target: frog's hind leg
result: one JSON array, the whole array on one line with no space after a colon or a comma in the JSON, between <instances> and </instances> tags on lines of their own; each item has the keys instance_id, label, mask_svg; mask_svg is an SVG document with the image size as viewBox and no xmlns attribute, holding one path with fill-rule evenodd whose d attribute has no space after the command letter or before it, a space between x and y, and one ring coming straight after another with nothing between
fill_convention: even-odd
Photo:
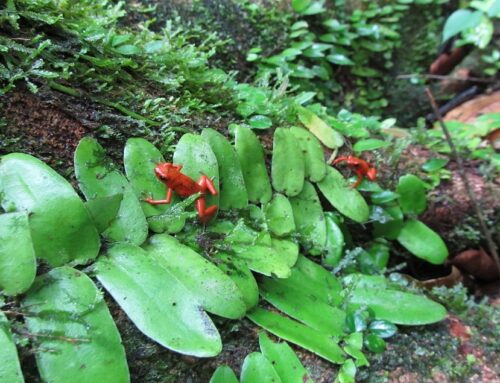
<instances>
[{"instance_id":1,"label":"frog's hind leg","mask_svg":"<svg viewBox=\"0 0 500 383\"><path fill-rule=\"evenodd\" d=\"M202 196L196 200L196 210L197 210L200 221L204 224L208 223L213 217L217 211L217 206L215 205L209 206L211 207L206 207L206 203L205 198L206 197Z\"/></svg>"},{"instance_id":2,"label":"frog's hind leg","mask_svg":"<svg viewBox=\"0 0 500 383\"><path fill-rule=\"evenodd\" d=\"M217 195L218 193L211 179L204 175L203 174L198 182L198 184L200 187L202 195L196 202L196 207L200 221L205 224L211 220L217 211L218 207L214 205L206 207L205 194L207 190L213 195Z\"/></svg>"},{"instance_id":3,"label":"frog's hind leg","mask_svg":"<svg viewBox=\"0 0 500 383\"><path fill-rule=\"evenodd\" d=\"M212 195L217 195L218 193L211 179L204 175L202 175L199 180L198 184L200 187L203 194L208 190Z\"/></svg>"}]
</instances>

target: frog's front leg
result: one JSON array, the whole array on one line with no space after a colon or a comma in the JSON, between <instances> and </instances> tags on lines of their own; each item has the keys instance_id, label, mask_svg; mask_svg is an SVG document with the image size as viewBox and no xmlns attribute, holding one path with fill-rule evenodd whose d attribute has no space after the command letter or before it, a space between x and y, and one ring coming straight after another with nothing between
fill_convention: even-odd
<instances>
[{"instance_id":1,"label":"frog's front leg","mask_svg":"<svg viewBox=\"0 0 500 383\"><path fill-rule=\"evenodd\" d=\"M166 199L160 200L155 200L151 198L148 198L144 199L144 201L153 205L166 204L171 204L173 189L168 187L166 195Z\"/></svg>"}]
</instances>

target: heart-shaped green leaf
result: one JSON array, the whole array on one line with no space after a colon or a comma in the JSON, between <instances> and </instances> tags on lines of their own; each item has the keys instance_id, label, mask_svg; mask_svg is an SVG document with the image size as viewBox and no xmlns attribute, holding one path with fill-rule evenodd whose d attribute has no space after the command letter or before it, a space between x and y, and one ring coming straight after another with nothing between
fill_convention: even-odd
<instances>
[{"instance_id":1,"label":"heart-shaped green leaf","mask_svg":"<svg viewBox=\"0 0 500 383\"><path fill-rule=\"evenodd\" d=\"M28 217L25 213L8 213L6 214L0 214L0 292L9 295L16 295L24 292L30 287L34 280L36 273L36 259L30 232Z\"/></svg>"},{"instance_id":2,"label":"heart-shaped green leaf","mask_svg":"<svg viewBox=\"0 0 500 383\"><path fill-rule=\"evenodd\" d=\"M145 249L150 256L173 275L190 291L195 295L205 310L223 317L234 319L241 318L247 312L243 297L235 283L222 271L203 257L171 236L164 234L158 234L149 238Z\"/></svg>"},{"instance_id":3,"label":"heart-shaped green leaf","mask_svg":"<svg viewBox=\"0 0 500 383\"><path fill-rule=\"evenodd\" d=\"M37 257L44 259L52 266L58 266L71 262L80 264L85 263L97 256L100 245L99 236L87 210L81 200L68 182L51 168L36 158L25 154L14 153L0 157L0 183L1 205L6 212L18 211L28 213L32 240Z\"/></svg>"},{"instance_id":4,"label":"heart-shaped green leaf","mask_svg":"<svg viewBox=\"0 0 500 383\"><path fill-rule=\"evenodd\" d=\"M101 197L108 197L122 193L123 197L117 217L109 227L103 234L104 237L113 242L127 242L139 245L143 243L147 236L148 226L139 201L134 192L131 186L125 177L107 157L104 149L94 138L86 137L81 140L74 154L75 172L80 188L88 201Z\"/></svg>"},{"instance_id":5,"label":"heart-shaped green leaf","mask_svg":"<svg viewBox=\"0 0 500 383\"><path fill-rule=\"evenodd\" d=\"M2 362L0 365L0 382L11 383L24 383L24 380L20 365L16 348L10 329L10 324L9 322L1 310L0 311L0 359ZM3 304L0 298L0 306Z\"/></svg>"},{"instance_id":6,"label":"heart-shaped green leaf","mask_svg":"<svg viewBox=\"0 0 500 383\"><path fill-rule=\"evenodd\" d=\"M138 328L144 334L165 347L180 353L201 357L215 356L222 350L221 340L218 331L209 317L201 308L196 296L191 292L171 273L155 261L142 249L134 245L122 243L114 245L105 256L98 259L95 272L98 279Z\"/></svg>"},{"instance_id":7,"label":"heart-shaped green leaf","mask_svg":"<svg viewBox=\"0 0 500 383\"><path fill-rule=\"evenodd\" d=\"M30 334L41 334L38 338L39 345L36 349L37 364L42 380L55 383L78 382L129 382L129 373L125 353L119 333L101 294L90 278L78 270L68 267L61 267L52 270L48 273L36 278L34 285L27 293L22 303L32 314L25 318Z\"/></svg>"}]
</instances>

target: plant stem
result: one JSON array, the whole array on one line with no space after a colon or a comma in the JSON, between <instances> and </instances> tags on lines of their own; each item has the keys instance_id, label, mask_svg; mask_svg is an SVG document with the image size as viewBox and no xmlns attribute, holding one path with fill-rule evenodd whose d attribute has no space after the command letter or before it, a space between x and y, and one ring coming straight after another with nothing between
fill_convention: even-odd
<instances>
[{"instance_id":1,"label":"plant stem","mask_svg":"<svg viewBox=\"0 0 500 383\"><path fill-rule=\"evenodd\" d=\"M465 172L462 159L459 155L451 136L444 122L431 90L427 86L426 91L435 115L443 131L452 154L459 168L459 174L464 184L469 198L474 208L484 236L487 242L489 250L495 261L497 267L500 273L500 260L497 251L496 243L493 241L491 233L487 227L485 218L478 202L474 195L471 187Z\"/></svg>"}]
</instances>

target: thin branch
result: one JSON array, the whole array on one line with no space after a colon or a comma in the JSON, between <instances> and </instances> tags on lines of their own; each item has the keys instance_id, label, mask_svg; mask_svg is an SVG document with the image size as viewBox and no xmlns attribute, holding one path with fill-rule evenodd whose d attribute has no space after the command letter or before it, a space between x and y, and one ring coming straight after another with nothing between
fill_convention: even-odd
<instances>
[{"instance_id":1,"label":"thin branch","mask_svg":"<svg viewBox=\"0 0 500 383\"><path fill-rule=\"evenodd\" d=\"M495 83L500 82L496 79L493 79L473 77L448 76L443 75L421 74L404 74L402 75L398 75L395 79L409 79L417 77L418 78L430 79L441 80L449 80L469 82L490 83Z\"/></svg>"},{"instance_id":2,"label":"thin branch","mask_svg":"<svg viewBox=\"0 0 500 383\"><path fill-rule=\"evenodd\" d=\"M443 120L443 119L430 88L426 88L426 92L436 117L443 131L452 154L459 168L459 174L464 184L469 198L474 208L484 236L487 242L490 253L493 257L499 272L500 270L500 260L497 251L496 243L493 241L491 233L487 227L485 218L478 202L474 195L471 187L465 172L462 160L454 144L450 134Z\"/></svg>"}]
</instances>

